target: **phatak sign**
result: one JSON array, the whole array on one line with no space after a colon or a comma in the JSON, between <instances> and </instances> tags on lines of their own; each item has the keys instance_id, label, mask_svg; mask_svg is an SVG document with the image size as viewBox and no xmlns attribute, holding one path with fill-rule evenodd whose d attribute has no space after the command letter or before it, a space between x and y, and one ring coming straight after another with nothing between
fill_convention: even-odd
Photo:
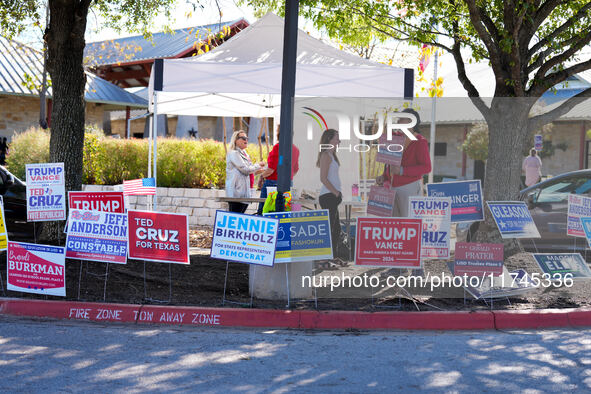
<instances>
[{"instance_id":1,"label":"phatak sign","mask_svg":"<svg viewBox=\"0 0 591 394\"><path fill-rule=\"evenodd\" d=\"M170 263L189 264L188 218L186 214L165 213L142 211L128 211L128 222L129 226L128 243L128 258L133 259Z\"/></svg>"},{"instance_id":2,"label":"phatak sign","mask_svg":"<svg viewBox=\"0 0 591 394\"><path fill-rule=\"evenodd\" d=\"M26 190L27 200L27 221L47 221L66 220L65 180L64 163L41 163L39 164L26 164L26 180L27 186Z\"/></svg>"},{"instance_id":3,"label":"phatak sign","mask_svg":"<svg viewBox=\"0 0 591 394\"><path fill-rule=\"evenodd\" d=\"M68 193L69 209L86 210L119 213L125 213L124 200L123 192L93 192L71 191Z\"/></svg>"},{"instance_id":4,"label":"phatak sign","mask_svg":"<svg viewBox=\"0 0 591 394\"><path fill-rule=\"evenodd\" d=\"M62 247L13 242L8 242L7 263L7 290L38 294L61 296L66 296L65 285L65 249Z\"/></svg>"},{"instance_id":5,"label":"phatak sign","mask_svg":"<svg viewBox=\"0 0 591 394\"><path fill-rule=\"evenodd\" d=\"M422 219L388 218L357 218L357 239L355 259L355 265L382 266L388 266L402 268L421 268L421 241Z\"/></svg>"}]
</instances>

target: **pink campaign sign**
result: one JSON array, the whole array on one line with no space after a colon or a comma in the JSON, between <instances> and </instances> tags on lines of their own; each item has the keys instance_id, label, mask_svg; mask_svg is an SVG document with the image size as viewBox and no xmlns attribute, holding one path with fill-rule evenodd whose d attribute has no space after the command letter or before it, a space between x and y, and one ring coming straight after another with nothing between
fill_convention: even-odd
<instances>
[{"instance_id":1,"label":"pink campaign sign","mask_svg":"<svg viewBox=\"0 0 591 394\"><path fill-rule=\"evenodd\" d=\"M480 243L457 243L455 250L454 275L459 276L467 275L468 276L486 276L491 274L494 276L502 275L503 271L504 255L504 248L503 244Z\"/></svg>"},{"instance_id":2,"label":"pink campaign sign","mask_svg":"<svg viewBox=\"0 0 591 394\"><path fill-rule=\"evenodd\" d=\"M7 261L8 290L30 293L60 296L65 296L65 249L61 247L23 243L13 242L8 242Z\"/></svg>"},{"instance_id":3,"label":"pink campaign sign","mask_svg":"<svg viewBox=\"0 0 591 394\"><path fill-rule=\"evenodd\" d=\"M384 187L377 186L373 185L375 186L371 186L368 198L367 210L367 214L372 215L383 217L392 217L393 213L393 209L395 198L395 190Z\"/></svg>"}]
</instances>

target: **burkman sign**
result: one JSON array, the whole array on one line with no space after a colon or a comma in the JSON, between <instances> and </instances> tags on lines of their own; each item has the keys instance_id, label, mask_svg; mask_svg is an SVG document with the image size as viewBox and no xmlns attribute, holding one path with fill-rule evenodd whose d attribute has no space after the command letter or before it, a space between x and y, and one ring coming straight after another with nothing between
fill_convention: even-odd
<instances>
[{"instance_id":1,"label":"burkman sign","mask_svg":"<svg viewBox=\"0 0 591 394\"><path fill-rule=\"evenodd\" d=\"M214 231L210 257L230 261L241 262L269 266L273 266L275 257L275 252L279 220L274 218L255 216L217 210L214 225Z\"/></svg>"}]
</instances>

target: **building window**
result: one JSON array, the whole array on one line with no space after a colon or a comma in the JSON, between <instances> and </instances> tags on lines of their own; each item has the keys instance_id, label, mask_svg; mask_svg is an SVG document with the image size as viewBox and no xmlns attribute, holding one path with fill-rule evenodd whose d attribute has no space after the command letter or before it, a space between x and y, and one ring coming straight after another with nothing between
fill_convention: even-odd
<instances>
[{"instance_id":1,"label":"building window","mask_svg":"<svg viewBox=\"0 0 591 394\"><path fill-rule=\"evenodd\" d=\"M434 155L437 156L446 156L447 154L447 143L440 143L436 142L435 144ZM429 146L430 148L430 143Z\"/></svg>"}]
</instances>

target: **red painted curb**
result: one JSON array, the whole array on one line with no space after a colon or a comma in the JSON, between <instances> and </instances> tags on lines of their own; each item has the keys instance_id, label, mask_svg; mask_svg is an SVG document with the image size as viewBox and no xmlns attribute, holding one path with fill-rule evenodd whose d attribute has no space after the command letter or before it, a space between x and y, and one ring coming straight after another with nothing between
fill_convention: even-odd
<instances>
[{"instance_id":1,"label":"red painted curb","mask_svg":"<svg viewBox=\"0 0 591 394\"><path fill-rule=\"evenodd\" d=\"M591 309L575 309L568 312L568 317L570 324L570 326L575 327L591 327Z\"/></svg>"},{"instance_id":2,"label":"red painted curb","mask_svg":"<svg viewBox=\"0 0 591 394\"><path fill-rule=\"evenodd\" d=\"M569 313L573 313L573 309L547 309L543 310L506 311L493 311L495 322L496 329L523 329L571 327L569 319ZM587 313L591 323L591 314Z\"/></svg>"},{"instance_id":3,"label":"red painted curb","mask_svg":"<svg viewBox=\"0 0 591 394\"><path fill-rule=\"evenodd\" d=\"M391 330L472 330L494 329L494 320L492 315L489 311L479 312L380 312L330 311L323 312L309 311L301 311L301 328L320 329L349 329L372 330L380 329Z\"/></svg>"},{"instance_id":4,"label":"red painted curb","mask_svg":"<svg viewBox=\"0 0 591 394\"><path fill-rule=\"evenodd\" d=\"M97 303L0 298L0 314L100 322L133 322L137 323L200 326L253 327L308 329L407 330L476 330L499 329L529 329L559 327L591 327L591 309L559 309L518 311L398 312L313 311L188 307Z\"/></svg>"}]
</instances>

